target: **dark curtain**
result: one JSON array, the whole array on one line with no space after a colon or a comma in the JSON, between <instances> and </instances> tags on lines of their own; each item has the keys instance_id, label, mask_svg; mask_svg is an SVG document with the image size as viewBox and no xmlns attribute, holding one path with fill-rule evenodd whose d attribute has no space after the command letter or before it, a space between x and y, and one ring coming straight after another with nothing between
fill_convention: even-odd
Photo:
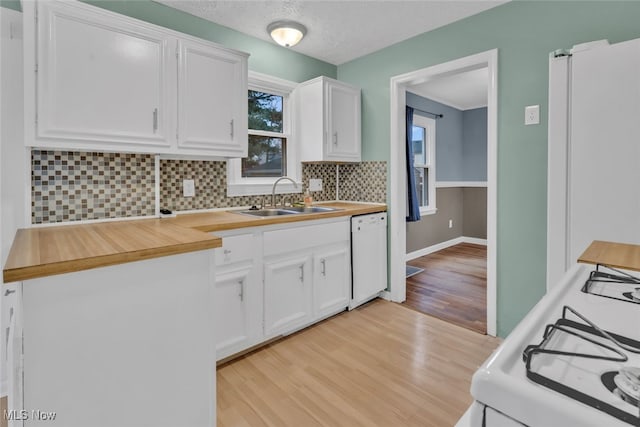
<instances>
[{"instance_id":1,"label":"dark curtain","mask_svg":"<svg viewBox=\"0 0 640 427\"><path fill-rule=\"evenodd\" d=\"M412 137L413 119L413 108L406 105L406 156L407 178L407 202L408 200L406 221L409 222L420 221L420 205L417 192L414 169L414 158Z\"/></svg>"}]
</instances>

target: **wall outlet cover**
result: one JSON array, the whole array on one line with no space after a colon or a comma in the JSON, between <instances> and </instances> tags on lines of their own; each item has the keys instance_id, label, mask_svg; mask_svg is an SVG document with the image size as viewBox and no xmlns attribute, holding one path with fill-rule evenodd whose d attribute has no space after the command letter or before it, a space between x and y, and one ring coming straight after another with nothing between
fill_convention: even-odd
<instances>
[{"instance_id":1,"label":"wall outlet cover","mask_svg":"<svg viewBox=\"0 0 640 427\"><path fill-rule=\"evenodd\" d=\"M195 183L193 179L187 179L183 180L183 196L186 197L194 197L195 195Z\"/></svg>"},{"instance_id":2,"label":"wall outlet cover","mask_svg":"<svg viewBox=\"0 0 640 427\"><path fill-rule=\"evenodd\" d=\"M309 190L312 191L322 191L323 187L322 183L322 179L309 179Z\"/></svg>"},{"instance_id":3,"label":"wall outlet cover","mask_svg":"<svg viewBox=\"0 0 640 427\"><path fill-rule=\"evenodd\" d=\"M533 105L525 107L525 125L529 125L538 124L540 123L540 109L539 105Z\"/></svg>"}]
</instances>

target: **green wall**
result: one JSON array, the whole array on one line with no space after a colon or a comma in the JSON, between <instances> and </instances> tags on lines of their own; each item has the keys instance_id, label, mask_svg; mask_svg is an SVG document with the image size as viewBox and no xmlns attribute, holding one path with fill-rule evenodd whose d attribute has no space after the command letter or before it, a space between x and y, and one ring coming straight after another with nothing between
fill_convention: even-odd
<instances>
[{"instance_id":1,"label":"green wall","mask_svg":"<svg viewBox=\"0 0 640 427\"><path fill-rule=\"evenodd\" d=\"M296 52L292 49L283 48L274 43L268 42L249 36L228 28L149 0L85 0L85 2L106 9L201 38L215 42L227 47L243 51L251 54L248 64L250 70L267 74L297 82L301 82L322 75L335 78L337 71L336 66ZM21 10L19 0L0 0L0 6L17 10Z\"/></svg>"},{"instance_id":2,"label":"green wall","mask_svg":"<svg viewBox=\"0 0 640 427\"><path fill-rule=\"evenodd\" d=\"M596 1L514 1L436 30L421 35L342 65L338 66L338 78L362 87L363 159L368 160L389 160L390 116L389 81L390 77L498 47L498 227L497 232L498 334L505 337L541 297L545 293L546 261L546 205L548 70L548 53L556 49L571 48L574 44L606 38L612 43L640 37L640 2ZM541 125L524 127L524 106L538 104L541 108Z\"/></svg>"}]
</instances>

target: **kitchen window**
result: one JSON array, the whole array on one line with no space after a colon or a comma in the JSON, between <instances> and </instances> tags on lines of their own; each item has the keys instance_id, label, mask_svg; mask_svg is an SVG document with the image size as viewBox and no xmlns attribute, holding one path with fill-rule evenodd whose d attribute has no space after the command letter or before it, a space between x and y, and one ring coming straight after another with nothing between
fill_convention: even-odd
<instances>
[{"instance_id":1,"label":"kitchen window","mask_svg":"<svg viewBox=\"0 0 640 427\"><path fill-rule=\"evenodd\" d=\"M241 159L229 159L228 164L228 196L270 194L275 180L282 176L288 176L299 182L300 166L296 164L295 138L293 132L293 112L295 108L292 93L298 84L259 73L250 72L248 83L248 156ZM285 192L298 192L291 183L282 182L278 188Z\"/></svg>"},{"instance_id":2,"label":"kitchen window","mask_svg":"<svg viewBox=\"0 0 640 427\"><path fill-rule=\"evenodd\" d=\"M435 134L436 128L434 119L414 114L413 119L412 138L414 158L414 171L418 198L420 202L420 210L421 214L432 214L436 212L435 175Z\"/></svg>"}]
</instances>

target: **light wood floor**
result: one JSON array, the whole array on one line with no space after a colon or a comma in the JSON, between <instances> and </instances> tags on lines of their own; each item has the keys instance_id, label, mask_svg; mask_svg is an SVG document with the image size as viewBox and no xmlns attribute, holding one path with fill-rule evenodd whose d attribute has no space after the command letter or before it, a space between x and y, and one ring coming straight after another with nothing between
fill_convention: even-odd
<instances>
[{"instance_id":1,"label":"light wood floor","mask_svg":"<svg viewBox=\"0 0 640 427\"><path fill-rule=\"evenodd\" d=\"M374 426L400 426L441 427L454 425L472 401L469 391L471 375L499 344L499 340L436 319L387 301L377 300L358 309L341 314L218 368L217 422L219 427L251 426L298 427L325 426L337 427Z\"/></svg>"},{"instance_id":2,"label":"light wood floor","mask_svg":"<svg viewBox=\"0 0 640 427\"><path fill-rule=\"evenodd\" d=\"M486 333L486 246L462 243L410 261L408 265L423 268L424 272L414 275L406 280L406 306L413 309L482 333Z\"/></svg>"}]
</instances>

